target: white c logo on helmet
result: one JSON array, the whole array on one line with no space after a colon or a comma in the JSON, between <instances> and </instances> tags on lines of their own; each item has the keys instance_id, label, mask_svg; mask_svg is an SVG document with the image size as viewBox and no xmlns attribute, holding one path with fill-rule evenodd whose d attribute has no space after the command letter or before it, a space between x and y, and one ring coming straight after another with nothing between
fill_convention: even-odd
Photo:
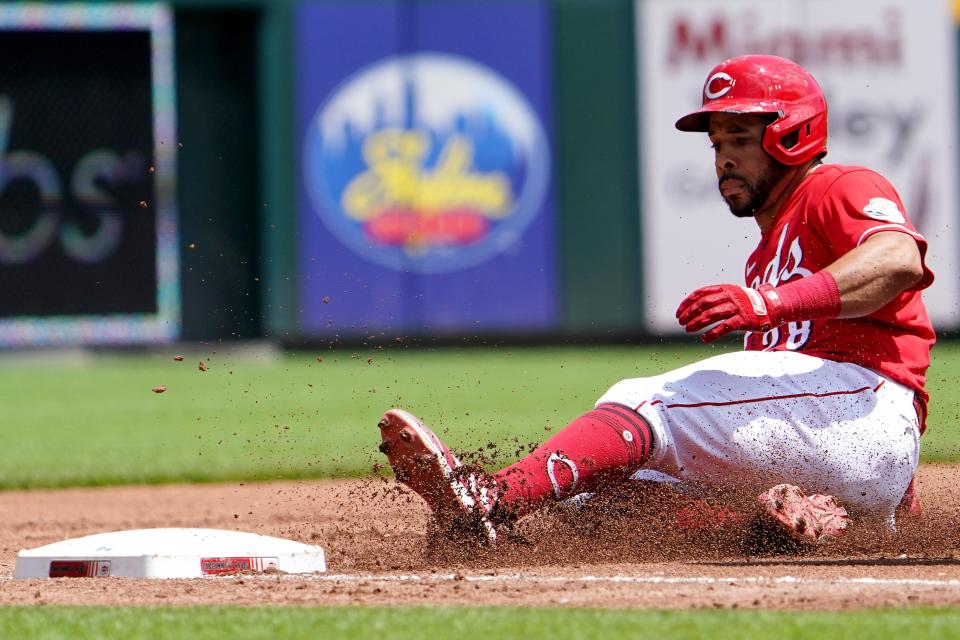
<instances>
[{"instance_id":1,"label":"white c logo on helmet","mask_svg":"<svg viewBox=\"0 0 960 640\"><path fill-rule=\"evenodd\" d=\"M704 89L704 95L709 99L716 99L721 97L730 91L733 86L734 82L733 78L725 72L717 72L710 77L705 84ZM712 90L712 86L717 81L721 81L723 84L720 89L716 91Z\"/></svg>"}]
</instances>

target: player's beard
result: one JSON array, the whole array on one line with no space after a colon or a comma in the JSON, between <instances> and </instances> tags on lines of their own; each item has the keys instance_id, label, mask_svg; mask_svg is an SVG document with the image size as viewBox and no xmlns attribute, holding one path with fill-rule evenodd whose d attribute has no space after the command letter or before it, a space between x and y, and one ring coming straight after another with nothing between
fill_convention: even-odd
<instances>
[{"instance_id":1,"label":"player's beard","mask_svg":"<svg viewBox=\"0 0 960 640\"><path fill-rule=\"evenodd\" d=\"M719 177L718 185L722 185L725 180L732 179L740 181L743 186L743 190L748 194L747 200L738 205L732 200L721 194L734 216L742 218L753 217L766 203L770 196L772 190L780 181L788 170L787 166L771 159L766 170L760 174L756 180L752 182L746 177L736 172L725 172Z\"/></svg>"}]
</instances>

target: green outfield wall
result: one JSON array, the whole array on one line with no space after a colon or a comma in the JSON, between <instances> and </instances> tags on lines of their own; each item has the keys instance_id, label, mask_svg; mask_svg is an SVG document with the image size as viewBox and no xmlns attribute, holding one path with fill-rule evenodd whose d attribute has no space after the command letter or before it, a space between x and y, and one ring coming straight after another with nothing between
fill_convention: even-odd
<instances>
[{"instance_id":1,"label":"green outfield wall","mask_svg":"<svg viewBox=\"0 0 960 640\"><path fill-rule=\"evenodd\" d=\"M557 187L559 210L562 313L561 332L579 335L602 335L608 332L635 334L641 330L643 295L640 273L641 268L637 154L636 97L633 3L628 0L559 0L554 3Z\"/></svg>"}]
</instances>

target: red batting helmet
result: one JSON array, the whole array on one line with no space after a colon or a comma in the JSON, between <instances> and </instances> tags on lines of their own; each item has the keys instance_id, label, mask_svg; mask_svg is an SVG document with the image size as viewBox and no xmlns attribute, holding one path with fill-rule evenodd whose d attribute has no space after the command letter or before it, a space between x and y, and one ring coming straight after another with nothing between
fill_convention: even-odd
<instances>
[{"instance_id":1,"label":"red batting helmet","mask_svg":"<svg viewBox=\"0 0 960 640\"><path fill-rule=\"evenodd\" d=\"M683 131L707 131L710 112L773 114L778 117L766 128L762 141L763 147L772 157L786 165L798 165L826 153L827 129L827 106L823 92L812 75L796 63L781 57L765 55L746 55L721 62L711 70L703 87L702 108L679 119L674 126Z\"/></svg>"}]
</instances>

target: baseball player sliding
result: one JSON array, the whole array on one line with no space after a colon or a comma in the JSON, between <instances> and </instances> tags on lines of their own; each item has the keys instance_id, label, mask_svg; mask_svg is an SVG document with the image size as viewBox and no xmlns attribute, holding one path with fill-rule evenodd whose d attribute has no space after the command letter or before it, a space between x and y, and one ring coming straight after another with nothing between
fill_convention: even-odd
<instances>
[{"instance_id":1,"label":"baseball player sliding","mask_svg":"<svg viewBox=\"0 0 960 640\"><path fill-rule=\"evenodd\" d=\"M721 62L707 75L700 109L677 120L678 130L708 134L721 195L735 216L755 218L760 232L759 243L746 262L743 284L715 284L698 289L682 300L676 313L679 323L707 343L732 332L744 331L745 351L717 356L657 376L619 381L597 401L594 409L578 417L525 458L491 475L466 466L415 416L395 408L380 419L381 446L399 480L421 495L445 526L470 528L492 543L504 526L547 503L623 482L640 469L650 469L693 484L750 491L757 496L756 512L794 539L813 544L842 534L848 525L848 511L894 524L896 513L920 513L913 485L928 398L924 386L934 334L920 294L934 279L924 262L927 243L906 217L898 192L881 176L868 168L822 163L827 151L827 104L817 81L798 64L775 56L750 55Z\"/></svg>"}]
</instances>

